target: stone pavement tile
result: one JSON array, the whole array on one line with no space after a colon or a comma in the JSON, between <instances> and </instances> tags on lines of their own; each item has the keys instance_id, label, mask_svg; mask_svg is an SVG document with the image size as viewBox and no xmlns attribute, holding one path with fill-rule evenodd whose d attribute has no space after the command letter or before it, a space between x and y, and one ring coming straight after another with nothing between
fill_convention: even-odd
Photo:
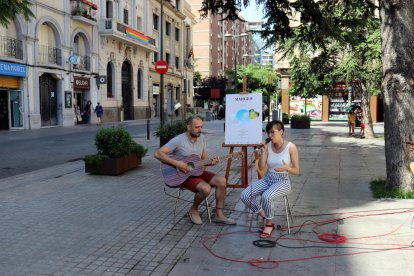
<instances>
[{"instance_id":1,"label":"stone pavement tile","mask_svg":"<svg viewBox=\"0 0 414 276\"><path fill-rule=\"evenodd\" d=\"M411 270L407 267L407 263L401 258L401 253L394 251L390 252L372 253L343 257L338 257L336 265L337 271L336 275L340 276L344 275L353 275L357 276L370 275L378 275L383 276L395 274L402 275L414 275L413 270ZM356 251L347 250L348 254Z\"/></svg>"}]
</instances>

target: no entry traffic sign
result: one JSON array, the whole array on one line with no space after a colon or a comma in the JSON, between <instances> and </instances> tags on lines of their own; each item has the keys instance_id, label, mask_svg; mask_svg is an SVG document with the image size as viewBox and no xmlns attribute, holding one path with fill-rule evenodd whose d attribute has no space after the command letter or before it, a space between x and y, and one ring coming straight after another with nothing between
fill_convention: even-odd
<instances>
[{"instance_id":1,"label":"no entry traffic sign","mask_svg":"<svg viewBox=\"0 0 414 276\"><path fill-rule=\"evenodd\" d=\"M164 60L158 60L155 64L155 69L157 73L161 74L165 74L168 70L168 65L166 61Z\"/></svg>"}]
</instances>

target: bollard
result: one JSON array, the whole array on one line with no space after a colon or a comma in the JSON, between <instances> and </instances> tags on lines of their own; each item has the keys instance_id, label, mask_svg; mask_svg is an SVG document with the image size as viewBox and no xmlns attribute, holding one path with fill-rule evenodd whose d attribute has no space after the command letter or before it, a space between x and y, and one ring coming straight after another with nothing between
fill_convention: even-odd
<instances>
[{"instance_id":1,"label":"bollard","mask_svg":"<svg viewBox=\"0 0 414 276\"><path fill-rule=\"evenodd\" d=\"M223 129L225 133L225 121L223 125L224 127L224 129Z\"/></svg>"},{"instance_id":2,"label":"bollard","mask_svg":"<svg viewBox=\"0 0 414 276\"><path fill-rule=\"evenodd\" d=\"M147 120L147 140L150 140L150 120Z\"/></svg>"}]
</instances>

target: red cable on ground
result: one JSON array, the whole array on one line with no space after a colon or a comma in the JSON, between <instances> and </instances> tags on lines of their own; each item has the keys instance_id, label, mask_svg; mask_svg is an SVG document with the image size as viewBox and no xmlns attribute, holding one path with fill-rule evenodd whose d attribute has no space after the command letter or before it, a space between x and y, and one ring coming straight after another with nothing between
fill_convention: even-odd
<instances>
[{"instance_id":1,"label":"red cable on ground","mask_svg":"<svg viewBox=\"0 0 414 276\"><path fill-rule=\"evenodd\" d=\"M324 233L326 234L321 234L317 237L321 240L330 243L343 243L347 242L347 238L344 236L332 233Z\"/></svg>"}]
</instances>

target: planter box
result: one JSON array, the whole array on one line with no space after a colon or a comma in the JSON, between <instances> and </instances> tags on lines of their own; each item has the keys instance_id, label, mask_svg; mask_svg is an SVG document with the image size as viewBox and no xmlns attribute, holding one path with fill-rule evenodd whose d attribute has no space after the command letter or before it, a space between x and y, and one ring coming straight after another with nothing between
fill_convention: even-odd
<instances>
[{"instance_id":1,"label":"planter box","mask_svg":"<svg viewBox=\"0 0 414 276\"><path fill-rule=\"evenodd\" d=\"M291 120L290 125L291 128L300 129L309 129L310 127L310 121L299 121Z\"/></svg>"},{"instance_id":2,"label":"planter box","mask_svg":"<svg viewBox=\"0 0 414 276\"><path fill-rule=\"evenodd\" d=\"M282 118L282 123L286 125L287 124L289 124L289 118Z\"/></svg>"},{"instance_id":3,"label":"planter box","mask_svg":"<svg viewBox=\"0 0 414 276\"><path fill-rule=\"evenodd\" d=\"M138 167L141 163L141 158L135 154L131 154L131 155L123 157L117 158L110 158L104 161L101 166L97 167L89 165L85 163L85 173L95 174L114 175L119 175L134 168Z\"/></svg>"}]
</instances>

